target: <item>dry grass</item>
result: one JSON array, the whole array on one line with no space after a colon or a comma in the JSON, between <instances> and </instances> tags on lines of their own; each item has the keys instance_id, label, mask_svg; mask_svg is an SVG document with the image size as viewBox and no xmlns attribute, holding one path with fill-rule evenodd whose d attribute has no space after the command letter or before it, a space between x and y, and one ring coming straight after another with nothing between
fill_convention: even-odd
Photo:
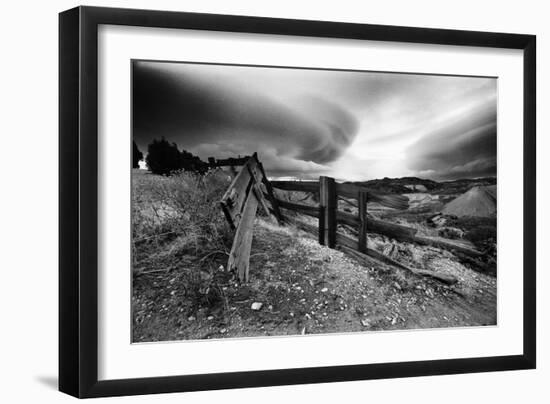
<instances>
[{"instance_id":1,"label":"dry grass","mask_svg":"<svg viewBox=\"0 0 550 404\"><path fill-rule=\"evenodd\" d=\"M215 251L226 251L230 236L228 227L218 204L231 179L221 171L213 171L203 176L192 173L185 172L169 177L160 176L136 170L133 176L132 208L133 262L134 273L156 270L154 260L161 264L167 259L175 259L187 256L200 258Z\"/></svg>"}]
</instances>

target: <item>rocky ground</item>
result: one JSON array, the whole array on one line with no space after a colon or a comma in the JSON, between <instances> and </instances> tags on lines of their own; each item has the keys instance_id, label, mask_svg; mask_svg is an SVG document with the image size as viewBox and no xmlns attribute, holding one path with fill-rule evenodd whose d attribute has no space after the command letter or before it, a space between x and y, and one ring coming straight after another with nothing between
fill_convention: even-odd
<instances>
[{"instance_id":1,"label":"rocky ground","mask_svg":"<svg viewBox=\"0 0 550 404\"><path fill-rule=\"evenodd\" d=\"M459 280L453 286L372 260L371 265L363 265L341 252L319 245L316 238L292 226L281 227L263 219L257 219L254 229L254 237L250 262L250 283L246 285L237 284L232 274L225 271L226 252L220 251L198 259L180 256L179 270L177 264L168 272L152 272L135 275L133 287L133 342L187 339L197 339L367 331L495 325L497 321L496 302L496 277L476 272L458 260L452 253L437 248L399 243L380 236L369 235L370 246L417 267L423 267L453 275ZM188 274L193 268L197 278L196 288Z\"/></svg>"}]
</instances>

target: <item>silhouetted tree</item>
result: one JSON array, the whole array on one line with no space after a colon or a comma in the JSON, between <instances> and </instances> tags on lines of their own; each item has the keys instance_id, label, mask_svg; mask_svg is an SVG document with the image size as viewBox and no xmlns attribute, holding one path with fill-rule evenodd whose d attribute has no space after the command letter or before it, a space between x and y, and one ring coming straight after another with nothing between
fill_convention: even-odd
<instances>
[{"instance_id":1,"label":"silhouetted tree","mask_svg":"<svg viewBox=\"0 0 550 404\"><path fill-rule=\"evenodd\" d=\"M159 140L155 139L148 147L148 154L146 158L147 165L154 174L169 175L176 171L182 170L196 172L200 174L206 173L209 169L209 165L198 157L189 152L184 150L180 152L175 143L170 143L163 137Z\"/></svg>"},{"instance_id":2,"label":"silhouetted tree","mask_svg":"<svg viewBox=\"0 0 550 404\"><path fill-rule=\"evenodd\" d=\"M205 174L208 170L208 164L202 161L199 157L194 155L188 151L182 150L180 155L181 163L181 167L186 171L191 171L196 172L200 174Z\"/></svg>"},{"instance_id":3,"label":"silhouetted tree","mask_svg":"<svg viewBox=\"0 0 550 404\"><path fill-rule=\"evenodd\" d=\"M175 143L169 143L163 136L160 140L154 139L152 143L148 145L148 154L146 158L146 161L149 168L154 174L168 175L182 168L181 155Z\"/></svg>"},{"instance_id":4,"label":"silhouetted tree","mask_svg":"<svg viewBox=\"0 0 550 404\"><path fill-rule=\"evenodd\" d=\"M132 157L133 161L132 166L134 168L139 168L139 161L143 159L143 154L139 149L134 140L133 142L133 148Z\"/></svg>"}]
</instances>

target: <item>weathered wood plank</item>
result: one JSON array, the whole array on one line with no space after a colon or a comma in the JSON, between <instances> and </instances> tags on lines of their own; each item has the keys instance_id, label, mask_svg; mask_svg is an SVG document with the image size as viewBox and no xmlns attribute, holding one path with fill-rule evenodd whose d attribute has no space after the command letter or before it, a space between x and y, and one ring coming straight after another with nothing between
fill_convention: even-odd
<instances>
[{"instance_id":1,"label":"weathered wood plank","mask_svg":"<svg viewBox=\"0 0 550 404\"><path fill-rule=\"evenodd\" d=\"M440 238L425 237L417 235L417 229L393 223L380 220L368 216L367 223L366 222L368 232L382 234L400 241L432 246L452 251L456 251L469 256L476 257L482 256L483 253L473 248L459 244L453 241ZM345 212L337 212L337 218L339 222L354 226L359 226L360 222L359 217Z\"/></svg>"},{"instance_id":2,"label":"weathered wood plank","mask_svg":"<svg viewBox=\"0 0 550 404\"><path fill-rule=\"evenodd\" d=\"M261 174L262 178L262 182L266 188L267 198L270 202L272 207L273 213L280 225L284 224L284 218L280 210L274 194L272 186L271 181L269 181L264 171L263 164L259 161L256 153L252 156L257 160L258 164Z\"/></svg>"},{"instance_id":3,"label":"weathered wood plank","mask_svg":"<svg viewBox=\"0 0 550 404\"><path fill-rule=\"evenodd\" d=\"M365 253L357 252L352 246L354 240L346 236L340 235L339 236L340 243L339 248L346 253L367 265L372 265L371 258L373 258L383 263L397 267L411 272L417 275L429 277L449 285L457 283L458 279L452 275L435 273L436 272L425 270L412 268L385 255L373 249L367 248Z\"/></svg>"},{"instance_id":4,"label":"weathered wood plank","mask_svg":"<svg viewBox=\"0 0 550 404\"><path fill-rule=\"evenodd\" d=\"M323 235L324 244L330 248L334 248L336 243L336 232L337 222L336 218L337 204L336 184L334 178L322 176L320 178L319 190L320 194L320 205L324 211L324 237Z\"/></svg>"},{"instance_id":5,"label":"weathered wood plank","mask_svg":"<svg viewBox=\"0 0 550 404\"><path fill-rule=\"evenodd\" d=\"M298 191L315 193L319 193L319 181L271 181L272 186L278 189L290 191Z\"/></svg>"},{"instance_id":6,"label":"weathered wood plank","mask_svg":"<svg viewBox=\"0 0 550 404\"><path fill-rule=\"evenodd\" d=\"M473 248L459 244L453 241L440 238L433 238L416 235L417 229L368 217L366 225L368 232L382 234L402 242L419 243L417 244L428 245L448 250L458 252L473 257L481 257L483 253ZM339 222L354 226L361 225L358 216L343 212L337 212L337 217Z\"/></svg>"},{"instance_id":7,"label":"weathered wood plank","mask_svg":"<svg viewBox=\"0 0 550 404\"><path fill-rule=\"evenodd\" d=\"M251 158L255 160L247 165L250 175L253 181L252 189L255 195L259 202L259 203L266 215L270 215L270 212L265 200L262 189L260 187L262 183L262 176L257 159L256 154Z\"/></svg>"},{"instance_id":8,"label":"weathered wood plank","mask_svg":"<svg viewBox=\"0 0 550 404\"><path fill-rule=\"evenodd\" d=\"M418 229L380 220L367 216L366 227L369 232L382 234L400 241L412 241ZM358 216L345 212L337 211L337 218L338 222L357 227L361 225L361 220Z\"/></svg>"},{"instance_id":9,"label":"weathered wood plank","mask_svg":"<svg viewBox=\"0 0 550 404\"><path fill-rule=\"evenodd\" d=\"M354 184L348 184L336 183L336 186L338 195L348 198L357 199L359 192L363 191L368 193L368 197L371 202L376 202L384 206L399 209L408 209L408 198L402 195L386 195L375 193L368 191L365 187L361 187ZM271 181L273 188L291 191L298 191L315 193L319 192L319 183L316 181ZM351 201L347 201L348 203L352 203Z\"/></svg>"},{"instance_id":10,"label":"weathered wood plank","mask_svg":"<svg viewBox=\"0 0 550 404\"><path fill-rule=\"evenodd\" d=\"M241 212L243 211L245 202L252 184L252 178L248 167L255 162L250 159L236 177L235 177L220 201L221 206L228 221L233 229L238 227L241 216Z\"/></svg>"},{"instance_id":11,"label":"weathered wood plank","mask_svg":"<svg viewBox=\"0 0 550 404\"><path fill-rule=\"evenodd\" d=\"M402 241L409 241L413 239L418 230L414 228L372 218L373 217L368 216L367 229L369 232L382 234L395 239Z\"/></svg>"},{"instance_id":12,"label":"weathered wood plank","mask_svg":"<svg viewBox=\"0 0 550 404\"><path fill-rule=\"evenodd\" d=\"M247 282L249 277L249 263L250 253L253 235L253 226L258 206L258 200L253 192L249 192L248 198L246 199L241 219L238 225L234 238L228 261L227 269L231 271L235 270L237 274L238 278L241 282Z\"/></svg>"},{"instance_id":13,"label":"weathered wood plank","mask_svg":"<svg viewBox=\"0 0 550 404\"><path fill-rule=\"evenodd\" d=\"M319 207L299 204L275 198L279 206L283 208L295 211L312 217L319 218Z\"/></svg>"},{"instance_id":14,"label":"weathered wood plank","mask_svg":"<svg viewBox=\"0 0 550 404\"><path fill-rule=\"evenodd\" d=\"M325 238L325 229L326 225L325 220L326 216L325 211L325 207L321 205L319 207L319 212L318 233L318 243L321 245L326 245Z\"/></svg>"},{"instance_id":15,"label":"weathered wood plank","mask_svg":"<svg viewBox=\"0 0 550 404\"><path fill-rule=\"evenodd\" d=\"M441 238L424 237L420 236L415 236L411 241L419 244L428 245L452 251L456 251L462 254L472 257L480 257L484 255L484 253L472 248L466 246L460 245L455 242Z\"/></svg>"},{"instance_id":16,"label":"weathered wood plank","mask_svg":"<svg viewBox=\"0 0 550 404\"><path fill-rule=\"evenodd\" d=\"M380 194L372 192L363 187L354 184L338 183L336 186L338 195L348 198L357 199L359 192L367 192L368 198L371 202L376 202L387 207L403 210L408 208L408 198L402 195Z\"/></svg>"},{"instance_id":17,"label":"weathered wood plank","mask_svg":"<svg viewBox=\"0 0 550 404\"><path fill-rule=\"evenodd\" d=\"M357 250L357 240L354 239L350 237L337 232L336 235L336 245L339 246L344 246L350 248L354 250Z\"/></svg>"}]
</instances>

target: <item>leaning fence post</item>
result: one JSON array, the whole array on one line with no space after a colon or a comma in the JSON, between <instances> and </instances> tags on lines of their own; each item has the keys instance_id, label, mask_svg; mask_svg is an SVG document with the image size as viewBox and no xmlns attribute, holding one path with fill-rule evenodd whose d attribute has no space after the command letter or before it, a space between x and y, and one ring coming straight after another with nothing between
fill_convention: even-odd
<instances>
[{"instance_id":1,"label":"leaning fence post","mask_svg":"<svg viewBox=\"0 0 550 404\"><path fill-rule=\"evenodd\" d=\"M358 250L361 252L366 252L367 248L367 192L361 190L358 194L358 213L360 221L358 237Z\"/></svg>"},{"instance_id":2,"label":"leaning fence post","mask_svg":"<svg viewBox=\"0 0 550 404\"><path fill-rule=\"evenodd\" d=\"M320 226L323 225L323 244L328 246L330 248L334 248L336 243L336 216L337 200L336 187L334 178L322 176L320 178L320 209L323 219L319 221Z\"/></svg>"}]
</instances>

